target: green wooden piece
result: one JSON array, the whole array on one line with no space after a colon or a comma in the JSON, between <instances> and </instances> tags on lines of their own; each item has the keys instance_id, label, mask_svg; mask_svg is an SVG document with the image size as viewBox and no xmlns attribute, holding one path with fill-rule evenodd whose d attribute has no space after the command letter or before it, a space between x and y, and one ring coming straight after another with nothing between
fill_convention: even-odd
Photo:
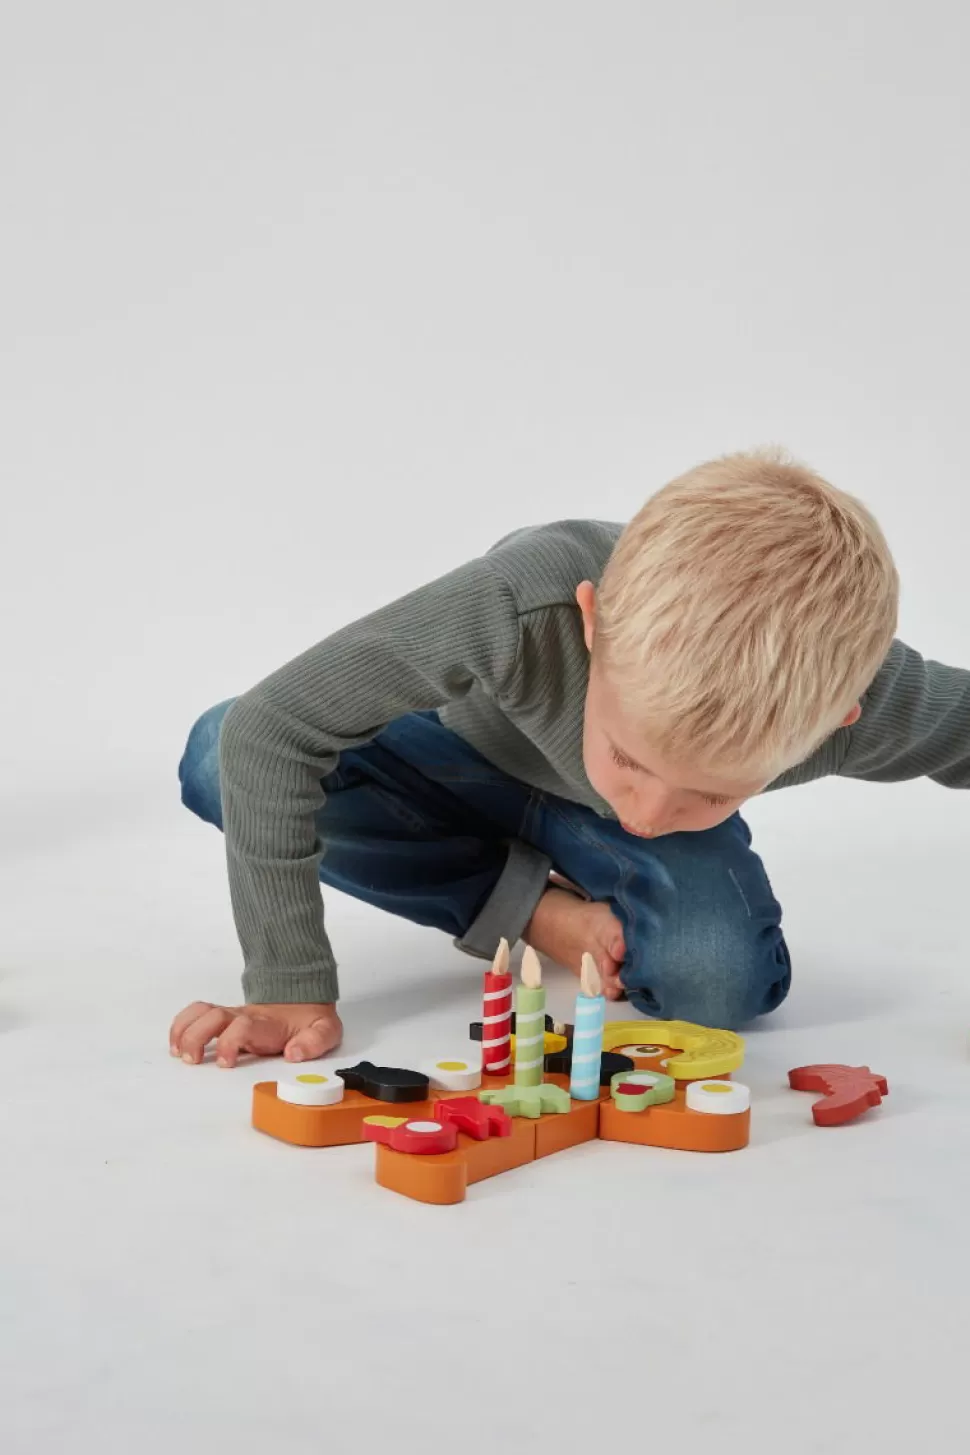
<instances>
[{"instance_id":1,"label":"green wooden piece","mask_svg":"<svg viewBox=\"0 0 970 1455\"><path fill-rule=\"evenodd\" d=\"M618 1110L629 1112L639 1112L650 1106L671 1102L675 1097L676 1086L673 1078L658 1072L617 1072L611 1079L611 1096ZM619 1086L631 1084L642 1085L642 1092L635 1094L619 1094ZM650 1082L646 1083L647 1076L651 1078Z\"/></svg>"},{"instance_id":2,"label":"green wooden piece","mask_svg":"<svg viewBox=\"0 0 970 1455\"><path fill-rule=\"evenodd\" d=\"M559 1113L569 1113L571 1106L571 1098L565 1089L552 1083L544 1083L535 1087L512 1086L479 1092L479 1099L483 1104L501 1106L511 1117L524 1117L535 1119L544 1114Z\"/></svg>"}]
</instances>

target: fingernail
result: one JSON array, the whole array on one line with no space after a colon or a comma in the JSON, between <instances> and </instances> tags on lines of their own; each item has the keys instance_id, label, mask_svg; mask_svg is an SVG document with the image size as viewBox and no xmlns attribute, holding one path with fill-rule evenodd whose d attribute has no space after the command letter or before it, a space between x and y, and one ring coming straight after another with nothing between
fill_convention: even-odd
<instances>
[{"instance_id":1,"label":"fingernail","mask_svg":"<svg viewBox=\"0 0 970 1455\"><path fill-rule=\"evenodd\" d=\"M194 1059L190 1053L184 1053L181 1058L184 1063L189 1064L193 1064Z\"/></svg>"},{"instance_id":2,"label":"fingernail","mask_svg":"<svg viewBox=\"0 0 970 1455\"><path fill-rule=\"evenodd\" d=\"M229 1064L228 1060L223 1057L218 1057L216 1061L217 1066L223 1068L228 1068Z\"/></svg>"},{"instance_id":3,"label":"fingernail","mask_svg":"<svg viewBox=\"0 0 970 1455\"><path fill-rule=\"evenodd\" d=\"M290 1059L296 1061L300 1061L304 1058L302 1050L298 1048L294 1048L290 1053Z\"/></svg>"},{"instance_id":4,"label":"fingernail","mask_svg":"<svg viewBox=\"0 0 970 1455\"><path fill-rule=\"evenodd\" d=\"M170 1055L174 1057L178 1057L180 1055L179 1048L175 1045L170 1045Z\"/></svg>"}]
</instances>

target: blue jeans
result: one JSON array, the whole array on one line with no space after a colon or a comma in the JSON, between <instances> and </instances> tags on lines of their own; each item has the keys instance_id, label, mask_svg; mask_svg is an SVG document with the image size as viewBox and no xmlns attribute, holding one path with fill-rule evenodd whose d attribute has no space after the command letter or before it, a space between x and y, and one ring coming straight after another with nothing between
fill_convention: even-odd
<instances>
[{"instance_id":1,"label":"blue jeans","mask_svg":"<svg viewBox=\"0 0 970 1455\"><path fill-rule=\"evenodd\" d=\"M319 874L323 883L396 915L463 937L487 903L507 864L511 845L525 843L547 856L552 866L595 901L609 903L622 925L627 950L621 976L629 1001L646 1015L732 1029L776 1008L789 992L790 957L780 927L781 913L745 822L737 815L711 830L643 840L588 808L532 788L500 771L430 712L400 717L368 745L342 752L335 771L322 781L327 798L318 820L319 839L325 846ZM204 820L222 828L218 749L220 725L230 701L210 710L193 726L179 771L184 805Z\"/></svg>"}]
</instances>

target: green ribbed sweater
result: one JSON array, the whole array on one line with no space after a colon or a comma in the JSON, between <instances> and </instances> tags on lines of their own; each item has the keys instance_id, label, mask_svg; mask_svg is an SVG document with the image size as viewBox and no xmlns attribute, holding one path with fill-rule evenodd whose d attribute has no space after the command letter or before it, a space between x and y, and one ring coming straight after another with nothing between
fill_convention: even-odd
<instances>
[{"instance_id":1,"label":"green ribbed sweater","mask_svg":"<svg viewBox=\"0 0 970 1455\"><path fill-rule=\"evenodd\" d=\"M575 593L582 580L598 581L622 526L583 519L524 529L506 538L484 555L333 634L241 696L224 718L220 754L224 824L233 912L244 956L246 1000L264 1002L332 1002L338 998L337 972L324 923L315 817L324 800L320 780L333 770L341 750L369 741L395 718L416 710L439 709L442 721L501 769L529 785L615 817L586 779L582 757L583 714L589 663ZM930 661L897 640L862 702L862 716L855 726L838 730L814 755L770 785L778 789L833 774L884 782L927 776L949 787L970 787L970 673ZM471 953L490 956L502 934L514 943L527 923L548 880L549 860L530 845L514 842L497 888L460 945Z\"/></svg>"}]
</instances>

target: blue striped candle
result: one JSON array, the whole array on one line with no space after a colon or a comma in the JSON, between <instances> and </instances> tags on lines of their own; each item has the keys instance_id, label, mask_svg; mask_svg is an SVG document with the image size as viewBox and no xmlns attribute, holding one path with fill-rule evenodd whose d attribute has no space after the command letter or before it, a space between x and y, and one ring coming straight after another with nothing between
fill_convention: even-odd
<instances>
[{"instance_id":1,"label":"blue striped candle","mask_svg":"<svg viewBox=\"0 0 970 1455\"><path fill-rule=\"evenodd\" d=\"M570 1094L575 1100L594 1101L600 1094L600 1076L603 1045L606 1001L602 993L602 981L592 956L588 953L583 955L580 983L581 989L576 1001L571 1064Z\"/></svg>"}]
</instances>

